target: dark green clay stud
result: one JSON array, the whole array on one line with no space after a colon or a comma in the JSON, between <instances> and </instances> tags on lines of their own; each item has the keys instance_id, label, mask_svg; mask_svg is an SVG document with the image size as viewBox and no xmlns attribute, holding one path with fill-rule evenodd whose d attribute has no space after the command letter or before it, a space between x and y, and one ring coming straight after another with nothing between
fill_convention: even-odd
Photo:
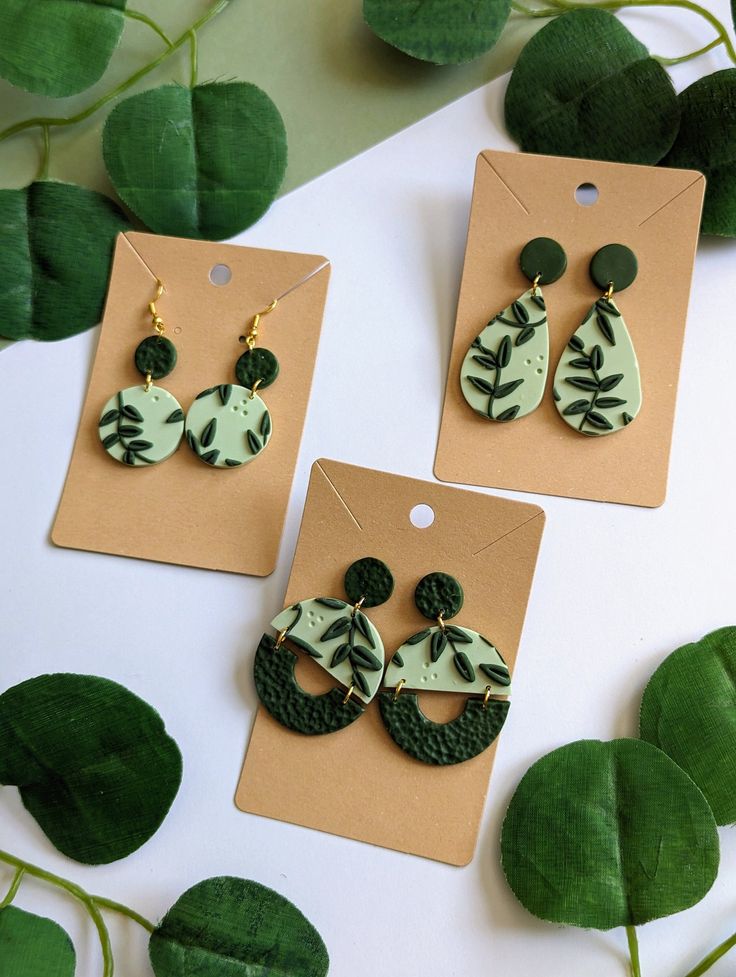
<instances>
[{"instance_id":1,"label":"dark green clay stud","mask_svg":"<svg viewBox=\"0 0 736 977\"><path fill-rule=\"evenodd\" d=\"M260 347L245 351L238 359L235 366L235 373L239 384L251 390L257 382L260 390L268 387L275 381L279 373L279 363L276 357L270 350Z\"/></svg>"},{"instance_id":2,"label":"dark green clay stud","mask_svg":"<svg viewBox=\"0 0 736 977\"><path fill-rule=\"evenodd\" d=\"M637 277L638 269L638 261L633 251L625 245L615 243L606 245L598 250L592 258L589 271L592 280L604 293L612 283L614 292L620 292L629 287Z\"/></svg>"},{"instance_id":3,"label":"dark green clay stud","mask_svg":"<svg viewBox=\"0 0 736 977\"><path fill-rule=\"evenodd\" d=\"M560 244L551 238L539 237L528 242L521 251L520 258L520 266L524 275L533 283L538 276L537 285L547 285L555 282L563 275L567 267L567 256Z\"/></svg>"},{"instance_id":4,"label":"dark green clay stud","mask_svg":"<svg viewBox=\"0 0 736 977\"><path fill-rule=\"evenodd\" d=\"M455 616L463 606L464 596L461 585L454 577L442 572L433 572L422 578L416 586L414 597L417 608L423 616L431 620L437 620L441 614L444 621Z\"/></svg>"},{"instance_id":5,"label":"dark green clay stud","mask_svg":"<svg viewBox=\"0 0 736 977\"><path fill-rule=\"evenodd\" d=\"M165 377L171 373L175 367L177 360L177 353L175 345L167 338L158 335L146 338L137 347L134 355L135 365L138 371L145 377L149 374L154 381Z\"/></svg>"},{"instance_id":6,"label":"dark green clay stud","mask_svg":"<svg viewBox=\"0 0 736 977\"><path fill-rule=\"evenodd\" d=\"M373 607L384 603L391 597L394 587L394 581L392 573L384 562L376 558L367 557L354 562L348 569L345 575L344 582L345 591L350 601L355 604L362 600L362 607Z\"/></svg>"}]
</instances>

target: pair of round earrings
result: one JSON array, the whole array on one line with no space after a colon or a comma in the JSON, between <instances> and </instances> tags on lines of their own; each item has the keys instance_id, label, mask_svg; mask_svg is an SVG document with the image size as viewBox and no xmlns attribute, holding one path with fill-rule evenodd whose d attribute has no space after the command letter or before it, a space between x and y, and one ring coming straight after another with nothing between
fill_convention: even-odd
<instances>
[{"instance_id":1,"label":"pair of round earrings","mask_svg":"<svg viewBox=\"0 0 736 977\"><path fill-rule=\"evenodd\" d=\"M623 244L607 244L595 253L589 266L590 277L601 292L570 339L560 359L553 381L553 399L560 416L571 428L586 436L614 434L632 422L640 410L642 398L638 361L627 327L613 296L633 283L639 269L635 254ZM520 254L520 269L532 285L515 301L492 319L469 348L461 366L461 391L472 409L490 421L507 422L523 417L538 408L546 388L549 354L547 308L541 286L556 282L567 269L567 256L558 242L541 236L527 243Z\"/></svg>"},{"instance_id":2,"label":"pair of round earrings","mask_svg":"<svg viewBox=\"0 0 736 977\"><path fill-rule=\"evenodd\" d=\"M155 306L164 291L164 285L157 279L156 296L147 306L154 334L137 345L134 355L135 366L144 378L144 383L120 390L104 405L98 425L100 439L104 448L112 458L130 467L143 467L165 461L177 450L183 436L196 456L208 465L218 468L236 468L251 461L263 451L272 436L272 421L267 406L257 392L273 383L279 372L279 362L271 351L256 347L260 318L276 309L277 299L255 316L247 334L240 339L248 347L234 365L237 384L224 383L205 389L197 395L185 416L180 404L169 391L152 383L169 375L177 363L177 352L174 343L165 336L165 325Z\"/></svg>"},{"instance_id":3,"label":"pair of round earrings","mask_svg":"<svg viewBox=\"0 0 736 977\"><path fill-rule=\"evenodd\" d=\"M386 602L393 594L394 579L387 565L375 557L366 557L350 565L343 580L347 600L331 597L309 598L284 609L271 623L278 635L263 634L257 649L254 666L255 685L262 704L275 719L290 730L307 735L326 734L345 728L363 715L367 705L377 696L382 721L389 735L402 750L419 761L437 766L461 763L483 752L497 737L509 711L510 672L494 644L474 630L446 623L460 612L464 600L461 584L451 575L437 571L424 576L415 587L414 601L419 614L435 623L409 636L388 660L380 634L363 610ZM455 692L468 695L463 712L449 723L437 723L428 719L420 709L417 693L427 691ZM301 688L295 679L296 654L289 645L308 654L339 683L323 695L312 695Z\"/></svg>"}]
</instances>

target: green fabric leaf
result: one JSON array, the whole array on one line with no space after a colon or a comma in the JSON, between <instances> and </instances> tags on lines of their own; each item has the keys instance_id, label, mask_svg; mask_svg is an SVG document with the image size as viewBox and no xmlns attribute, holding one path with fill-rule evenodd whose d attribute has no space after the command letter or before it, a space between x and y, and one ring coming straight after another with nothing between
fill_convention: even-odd
<instances>
[{"instance_id":1,"label":"green fabric leaf","mask_svg":"<svg viewBox=\"0 0 736 977\"><path fill-rule=\"evenodd\" d=\"M363 12L366 23L380 38L412 57L437 64L459 64L477 58L495 45L509 16L511 5L510 0L419 0L363 0Z\"/></svg>"},{"instance_id":2,"label":"green fabric leaf","mask_svg":"<svg viewBox=\"0 0 736 977\"><path fill-rule=\"evenodd\" d=\"M2 0L0 7L0 75L14 85L34 93L54 97L66 97L83 91L92 85L102 76L119 41L124 25L123 11L127 0Z\"/></svg>"},{"instance_id":3,"label":"green fabric leaf","mask_svg":"<svg viewBox=\"0 0 736 977\"><path fill-rule=\"evenodd\" d=\"M0 335L10 339L58 340L78 333L97 324L102 313L114 240L117 234L131 227L124 215L107 196L75 185L43 180L22 189L0 190L0 226L3 232L0 253Z\"/></svg>"},{"instance_id":4,"label":"green fabric leaf","mask_svg":"<svg viewBox=\"0 0 736 977\"><path fill-rule=\"evenodd\" d=\"M171 84L137 94L119 103L108 116L103 135L103 153L108 173L121 199L152 231L165 234L217 240L233 236L258 220L270 206L283 180L287 160L286 133L281 116L271 99L255 85L237 82L204 84L191 89Z\"/></svg>"},{"instance_id":5,"label":"green fabric leaf","mask_svg":"<svg viewBox=\"0 0 736 977\"><path fill-rule=\"evenodd\" d=\"M10 906L0 911L0 974L4 977L74 977L76 960L73 945L67 933L54 921Z\"/></svg>"},{"instance_id":6,"label":"green fabric leaf","mask_svg":"<svg viewBox=\"0 0 736 977\"><path fill-rule=\"evenodd\" d=\"M719 825L736 823L736 627L725 627L709 634L697 642L686 645L673 652L655 672L645 690L640 714L640 736L666 753L694 780L708 801Z\"/></svg>"},{"instance_id":7,"label":"green fabric leaf","mask_svg":"<svg viewBox=\"0 0 736 977\"><path fill-rule=\"evenodd\" d=\"M609 12L592 9L571 12L555 19L533 36L522 51L510 79L505 100L505 117L508 130L523 151L654 165L668 152L677 134L680 114L676 94L666 70L649 56L647 49Z\"/></svg>"},{"instance_id":8,"label":"green fabric leaf","mask_svg":"<svg viewBox=\"0 0 736 977\"><path fill-rule=\"evenodd\" d=\"M715 880L719 859L718 833L712 813L700 790L680 768L662 752L642 740L622 739L609 742L577 741L547 754L527 771L512 798L502 830L501 847L504 872L515 895L531 913L550 922L606 930L616 926L637 925L686 909L701 900Z\"/></svg>"},{"instance_id":9,"label":"green fabric leaf","mask_svg":"<svg viewBox=\"0 0 736 977\"><path fill-rule=\"evenodd\" d=\"M701 227L704 233L732 237L736 236L736 67L713 73L698 80L680 94L681 124L678 136L671 150L662 162L665 166L696 169L705 174L707 181Z\"/></svg>"},{"instance_id":10,"label":"green fabric leaf","mask_svg":"<svg viewBox=\"0 0 736 977\"><path fill-rule=\"evenodd\" d=\"M24 804L51 841L63 853L81 862L92 864L107 863L123 857L136 850L155 833L169 810L181 781L182 758L175 742L166 734L160 715L149 705L119 684L100 677L60 673L40 676L17 685L0 695L0 784L17 785Z\"/></svg>"},{"instance_id":11,"label":"green fabric leaf","mask_svg":"<svg viewBox=\"0 0 736 977\"><path fill-rule=\"evenodd\" d=\"M165 916L151 936L149 944L150 959L156 977L182 977L195 974L199 977L325 977L329 964L327 950L317 931L294 905L276 892L255 882L233 877L214 877L198 883L183 894Z\"/></svg>"}]
</instances>

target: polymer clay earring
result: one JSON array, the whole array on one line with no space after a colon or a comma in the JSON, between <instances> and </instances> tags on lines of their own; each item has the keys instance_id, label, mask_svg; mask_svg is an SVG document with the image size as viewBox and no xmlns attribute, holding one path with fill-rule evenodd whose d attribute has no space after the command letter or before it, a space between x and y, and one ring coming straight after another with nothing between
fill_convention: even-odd
<instances>
[{"instance_id":1,"label":"polymer clay earring","mask_svg":"<svg viewBox=\"0 0 736 977\"><path fill-rule=\"evenodd\" d=\"M187 442L195 455L208 465L218 468L236 468L253 460L263 451L271 438L272 424L270 412L257 391L271 385L279 374L279 362L270 350L256 347L261 318L276 308L278 300L274 299L268 307L255 315L248 333L240 338L248 347L235 363L235 374L238 384L225 383L205 389L198 394L187 413L185 429Z\"/></svg>"},{"instance_id":2,"label":"polymer clay earring","mask_svg":"<svg viewBox=\"0 0 736 977\"><path fill-rule=\"evenodd\" d=\"M383 604L393 593L394 579L387 566L379 559L367 557L353 563L345 573L344 586L348 601L332 597L320 597L301 601L282 611L271 623L279 636L263 635L256 651L254 670L255 685L262 704L275 719L290 730L307 735L327 734L344 728L360 717L380 687L385 659L384 647L379 633L362 609ZM289 644L309 655L340 684L322 695L309 694L298 685L294 671L298 657Z\"/></svg>"},{"instance_id":3,"label":"polymer clay earring","mask_svg":"<svg viewBox=\"0 0 736 977\"><path fill-rule=\"evenodd\" d=\"M550 238L541 237L529 241L522 249L519 260L521 271L532 284L518 299L491 319L471 345L462 363L460 374L461 391L466 401L475 412L490 421L506 422L525 416L537 408L543 396L548 372L549 342L546 308L541 286L556 282L567 269L567 257L561 246Z\"/></svg>"},{"instance_id":4,"label":"polymer clay earring","mask_svg":"<svg viewBox=\"0 0 736 977\"><path fill-rule=\"evenodd\" d=\"M642 393L638 361L631 338L622 315L613 299L614 291L619 292L630 286L637 276L638 266L635 254L625 245L609 244L597 251L590 262L590 277L604 293L594 303L568 343L560 359L554 378L553 395L558 412L566 423L581 434L595 436L611 434L623 429L633 421L641 409Z\"/></svg>"},{"instance_id":5,"label":"polymer clay earring","mask_svg":"<svg viewBox=\"0 0 736 977\"><path fill-rule=\"evenodd\" d=\"M177 353L174 344L164 336L165 325L157 311L156 304L164 292L164 286L158 278L155 299L147 304L155 334L145 339L137 346L134 356L135 366L145 379L143 384L119 390L103 407L98 427L101 444L112 458L130 467L144 467L164 461L177 450L184 430L184 415L180 405L174 396L163 388L153 385L153 381L167 376L175 368Z\"/></svg>"},{"instance_id":6,"label":"polymer clay earring","mask_svg":"<svg viewBox=\"0 0 736 977\"><path fill-rule=\"evenodd\" d=\"M507 699L497 697L509 695L511 681L508 667L493 644L476 631L445 623L461 610L464 597L462 587L456 579L446 573L434 572L423 577L417 585L414 597L417 608L424 617L437 622L435 626L423 629L407 639L394 654L386 670L384 684L393 688L379 693L378 700L382 720L390 736L403 751L424 764L447 765L461 763L483 752L497 737L505 721L510 705ZM455 720L444 724L431 721L420 710L417 693L425 691L457 692L469 695L464 710Z\"/></svg>"}]
</instances>

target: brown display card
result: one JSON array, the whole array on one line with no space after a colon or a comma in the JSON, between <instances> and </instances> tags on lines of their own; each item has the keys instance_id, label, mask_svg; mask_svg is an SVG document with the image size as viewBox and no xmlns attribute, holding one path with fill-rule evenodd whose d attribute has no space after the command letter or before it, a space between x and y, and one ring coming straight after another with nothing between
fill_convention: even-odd
<instances>
[{"instance_id":1,"label":"brown display card","mask_svg":"<svg viewBox=\"0 0 736 977\"><path fill-rule=\"evenodd\" d=\"M329 264L324 257L133 233L118 236L101 334L69 469L51 540L60 546L263 576L270 574L275 565L308 402L329 278ZM234 365L245 348L239 341L256 312L265 309L274 297L282 297L274 311L261 319L259 343L275 352L280 364L279 378L262 393L273 419L273 435L264 453L245 467L229 470L210 468L197 459L184 442L166 462L146 468L129 469L110 458L100 445L97 426L101 408L115 391L142 382L132 360L136 345L152 331L146 304L155 296L155 274L167 289L156 306L179 353L175 370L158 384L171 391L185 411L199 391L220 383L235 383ZM232 276L227 285L215 286L208 277L216 265L226 265Z\"/></svg>"},{"instance_id":2,"label":"brown display card","mask_svg":"<svg viewBox=\"0 0 736 977\"><path fill-rule=\"evenodd\" d=\"M531 155L484 151L478 157L463 274L434 472L444 481L654 507L665 499L676 392L690 287L705 184L702 174L691 171ZM637 254L639 277L615 298L631 333L640 364L644 404L632 425L611 437L586 438L575 433L559 418L551 397L553 374L565 345L600 292L589 278L589 263L596 250L608 243L624 243ZM544 288L550 326L550 368L547 392L540 407L524 419L495 425L474 414L462 397L458 375L467 348L491 318L530 286L517 265L522 245L539 235L556 239L566 251L569 265L562 279ZM597 202L587 207L576 201L576 188L590 182L599 192Z\"/></svg>"},{"instance_id":3,"label":"brown display card","mask_svg":"<svg viewBox=\"0 0 736 977\"><path fill-rule=\"evenodd\" d=\"M369 555L386 561L396 580L391 600L368 611L380 632L388 655L426 623L413 604L415 583L426 573L441 569L458 578L465 592L464 606L454 621L483 633L496 644L513 671L544 524L544 510L531 505L321 459L313 467L298 541L284 606L312 596L344 597L343 576L350 562ZM496 745L472 760L454 766L434 767L415 761L396 746L383 727L375 700L357 721L341 731L323 736L301 736L282 727L262 707L257 713L235 801L242 810L457 865L467 864L473 855ZM428 718L446 722L461 712L466 697L444 693L422 693L419 702ZM310 692L322 692L334 686L334 680L312 660L300 655L297 670L298 682ZM435 517L429 528L416 528L410 521L410 511L418 504L430 505ZM512 707L502 735L513 735L515 715ZM259 636L253 635L254 650Z\"/></svg>"}]
</instances>

